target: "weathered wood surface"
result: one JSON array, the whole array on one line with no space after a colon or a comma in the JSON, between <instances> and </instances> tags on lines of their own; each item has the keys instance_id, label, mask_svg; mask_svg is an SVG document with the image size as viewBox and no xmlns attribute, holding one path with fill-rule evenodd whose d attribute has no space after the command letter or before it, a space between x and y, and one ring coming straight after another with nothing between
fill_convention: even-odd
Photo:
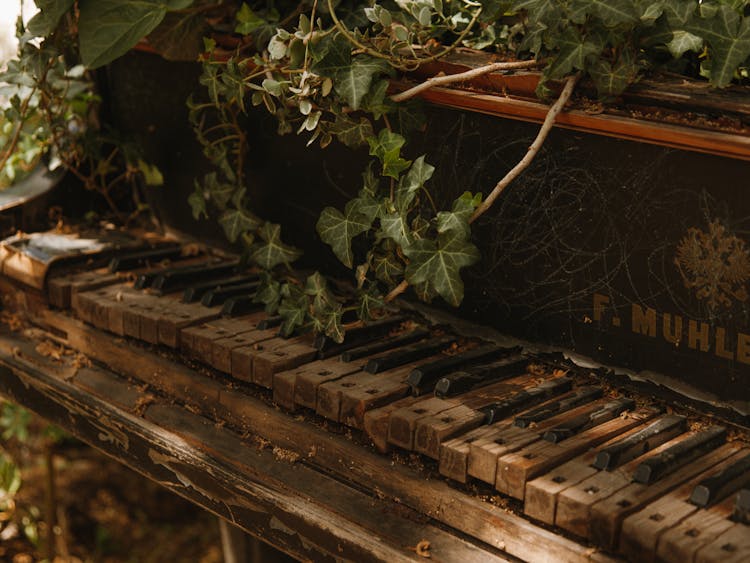
<instances>
[{"instance_id":1,"label":"weathered wood surface","mask_svg":"<svg viewBox=\"0 0 750 563\"><path fill-rule=\"evenodd\" d=\"M28 407L92 445L177 493L300 559L320 561L403 561L420 559L412 548L423 539L429 542L431 559L439 561L505 561L504 557L495 549L472 543L415 518L414 514L387 501L375 499L304 464L278 460L273 451L248 444L233 432L179 406L157 403L146 406L142 418L134 413L143 398L129 385L110 372L94 368L87 370L85 390L76 385L78 373L75 368L61 369L35 352L34 345L6 335L0 335L0 393Z\"/></svg>"},{"instance_id":2,"label":"weathered wood surface","mask_svg":"<svg viewBox=\"0 0 750 563\"><path fill-rule=\"evenodd\" d=\"M583 561L601 557L597 550L586 547L530 523L522 518L456 490L438 480L425 480L408 468L391 463L389 459L372 453L348 440L302 422L232 387L228 382L208 378L172 361L122 340L116 341L112 337L62 314L47 311L41 313L40 322L56 327L56 334L65 334L69 345L94 359L109 365L114 371L137 379L183 403L197 407L205 415L259 435L276 446L288 449L305 458L306 463L386 498L397 499L404 505L468 536L504 550L511 555L534 561Z\"/></svg>"}]
</instances>

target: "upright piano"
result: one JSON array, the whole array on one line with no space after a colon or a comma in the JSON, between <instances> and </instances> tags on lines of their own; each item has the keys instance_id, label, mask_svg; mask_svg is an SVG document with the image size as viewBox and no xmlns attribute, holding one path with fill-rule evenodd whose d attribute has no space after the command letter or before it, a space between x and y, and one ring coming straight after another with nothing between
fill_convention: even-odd
<instances>
[{"instance_id":1,"label":"upright piano","mask_svg":"<svg viewBox=\"0 0 750 563\"><path fill-rule=\"evenodd\" d=\"M651 121L632 112L633 104L670 104L671 97L642 84L630 94L631 113L569 112L534 165L474 230L484 261L468 273L466 302L459 312L404 300L375 321L349 330L343 344L310 334L279 335L279 320L252 299L259 277L230 251L179 237L125 232L21 234L2 243L0 265L6 325L0 335L0 393L23 404L101 450L250 533L304 560L577 561L750 561L750 323L748 317L750 262L747 188L750 169L749 103L732 105L733 129ZM539 105L510 90L529 78L520 76L499 95L487 85L432 92L426 150L438 168L434 191L447 202L456 190L484 188L525 150L536 126L518 120L538 120ZM269 137L258 148L275 156L256 160L254 173L261 187L272 163L293 194L301 170L279 164L297 161L300 142ZM323 249L305 238L315 215L301 192L267 210L302 226L290 235L316 263L331 264ZM348 172L330 152L304 157L304 174L316 159L321 185L317 199L335 203ZM114 64L110 78L113 93L132 69L159 76L161 62L137 53ZM164 171L175 183L193 171L183 166L187 148ZM163 209L165 221L187 232L186 221L174 207ZM67 350L58 360L45 355L41 342ZM127 116L131 97L115 101L116 113ZM157 130L144 145L160 146L159 135L175 135ZM146 106L139 119L153 119Z\"/></svg>"}]
</instances>

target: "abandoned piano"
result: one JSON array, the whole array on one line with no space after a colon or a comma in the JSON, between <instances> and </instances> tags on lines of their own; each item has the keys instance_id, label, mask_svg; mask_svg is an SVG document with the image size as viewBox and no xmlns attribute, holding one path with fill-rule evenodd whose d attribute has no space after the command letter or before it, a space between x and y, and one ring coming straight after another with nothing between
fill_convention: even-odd
<instances>
[{"instance_id":1,"label":"abandoned piano","mask_svg":"<svg viewBox=\"0 0 750 563\"><path fill-rule=\"evenodd\" d=\"M427 557L441 561L750 561L750 335L746 284L750 276L746 200L748 143L735 136L699 153L569 132L552 139L556 146L528 176L525 189L510 193L498 214L478 226L489 265L470 274L464 320L442 310L403 303L379 320L348 332L343 344L307 334L279 337L279 319L266 314L252 298L258 278L230 253L177 240L110 233L85 251L52 256L55 235L21 235L5 242L0 255L5 307L25 312L29 323L21 333L5 328L0 336L0 393L22 403L101 450L227 520L302 560L399 561ZM507 138L527 138L533 126L442 108L444 118L431 121L434 134L450 140L436 150L438 161L473 164L478 172L457 172L466 183L481 183L488 167L501 166L528 143L508 144ZM45 338L83 354L54 363L37 351L36 344ZM685 149L690 140L677 134L655 142ZM705 163L724 165L723 181L707 177ZM460 93L445 91L444 105L459 106ZM500 100L491 114L517 111ZM605 163L599 156L606 151L617 155Z\"/></svg>"}]
</instances>

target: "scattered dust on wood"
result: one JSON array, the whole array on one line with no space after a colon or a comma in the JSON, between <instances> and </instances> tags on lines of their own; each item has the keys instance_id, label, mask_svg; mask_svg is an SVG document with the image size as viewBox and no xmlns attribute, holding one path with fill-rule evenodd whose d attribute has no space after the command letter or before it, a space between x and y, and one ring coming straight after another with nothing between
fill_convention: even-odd
<instances>
[{"instance_id":1,"label":"scattered dust on wood","mask_svg":"<svg viewBox=\"0 0 750 563\"><path fill-rule=\"evenodd\" d=\"M431 558L430 547L430 543L427 539L422 539L415 546L406 548L415 552L418 556L426 558Z\"/></svg>"},{"instance_id":2,"label":"scattered dust on wood","mask_svg":"<svg viewBox=\"0 0 750 563\"><path fill-rule=\"evenodd\" d=\"M135 404L133 409L134 413L138 416L143 416L148 406L152 404L156 401L156 397L150 394L139 397Z\"/></svg>"},{"instance_id":3,"label":"scattered dust on wood","mask_svg":"<svg viewBox=\"0 0 750 563\"><path fill-rule=\"evenodd\" d=\"M299 460L301 456L297 453L287 449L278 446L274 446L272 452L275 458L279 461L285 461L289 463L295 463Z\"/></svg>"}]
</instances>

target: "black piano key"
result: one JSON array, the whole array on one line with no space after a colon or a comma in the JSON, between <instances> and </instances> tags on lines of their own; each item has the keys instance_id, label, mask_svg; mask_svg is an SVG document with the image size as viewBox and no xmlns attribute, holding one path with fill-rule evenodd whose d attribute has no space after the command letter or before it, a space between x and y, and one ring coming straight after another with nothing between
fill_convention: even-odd
<instances>
[{"instance_id":1,"label":"black piano key","mask_svg":"<svg viewBox=\"0 0 750 563\"><path fill-rule=\"evenodd\" d=\"M190 266L173 266L149 269L149 271L141 274L137 277L134 285L135 289L144 289L152 287L155 280L162 275L174 270L192 270L209 267L217 263L216 259L207 259L199 264L194 263Z\"/></svg>"},{"instance_id":2,"label":"black piano key","mask_svg":"<svg viewBox=\"0 0 750 563\"><path fill-rule=\"evenodd\" d=\"M685 465L691 461L723 444L726 438L726 427L713 426L690 437L674 445L663 452L642 462L636 469L633 476L635 482L643 484L652 484L663 477Z\"/></svg>"},{"instance_id":3,"label":"black piano key","mask_svg":"<svg viewBox=\"0 0 750 563\"><path fill-rule=\"evenodd\" d=\"M750 525L750 489L741 489L736 496L732 518L737 522Z\"/></svg>"},{"instance_id":4,"label":"black piano key","mask_svg":"<svg viewBox=\"0 0 750 563\"><path fill-rule=\"evenodd\" d=\"M693 490L689 499L691 503L697 506L705 508L710 506L722 500L738 489L744 486L750 485L750 454L731 464L722 470L701 481Z\"/></svg>"},{"instance_id":5,"label":"black piano key","mask_svg":"<svg viewBox=\"0 0 750 563\"><path fill-rule=\"evenodd\" d=\"M603 393L601 387L589 386L585 386L579 388L570 395L553 402L550 402L516 417L513 424L517 427L524 428L528 427L533 423L537 423L548 419L556 415L595 400L601 397Z\"/></svg>"},{"instance_id":6,"label":"black piano key","mask_svg":"<svg viewBox=\"0 0 750 563\"><path fill-rule=\"evenodd\" d=\"M314 343L314 347L318 350L317 359L326 359L340 354L348 350L370 343L375 339L380 338L387 334L395 327L407 320L406 316L398 315L369 323L366 325L348 330L343 343L337 343L329 337L321 334L316 337Z\"/></svg>"},{"instance_id":7,"label":"black piano key","mask_svg":"<svg viewBox=\"0 0 750 563\"><path fill-rule=\"evenodd\" d=\"M259 281L216 288L205 293L201 299L201 304L208 307L224 304L229 298L254 294L259 285Z\"/></svg>"},{"instance_id":8,"label":"black piano key","mask_svg":"<svg viewBox=\"0 0 750 563\"><path fill-rule=\"evenodd\" d=\"M539 385L519 392L506 399L481 408L480 412L484 413L485 417L484 423L488 425L504 419L528 408L530 408L558 394L564 393L570 390L572 386L572 380L566 377L560 377L545 382Z\"/></svg>"},{"instance_id":9,"label":"black piano key","mask_svg":"<svg viewBox=\"0 0 750 563\"><path fill-rule=\"evenodd\" d=\"M581 415L558 426L551 429L544 433L543 438L550 442L557 443L576 435L583 431L615 418L623 412L634 408L636 403L631 399L615 399L595 408L590 412Z\"/></svg>"},{"instance_id":10,"label":"black piano key","mask_svg":"<svg viewBox=\"0 0 750 563\"><path fill-rule=\"evenodd\" d=\"M687 426L686 418L678 415L668 415L651 423L645 428L610 446L599 451L596 456L593 466L598 469L611 470L638 457L684 432Z\"/></svg>"},{"instance_id":11,"label":"black piano key","mask_svg":"<svg viewBox=\"0 0 750 563\"><path fill-rule=\"evenodd\" d=\"M449 374L440 378L435 385L434 395L440 398L450 397L496 382L525 373L529 360L526 356L514 355L492 363L473 366L461 371Z\"/></svg>"},{"instance_id":12,"label":"black piano key","mask_svg":"<svg viewBox=\"0 0 750 563\"><path fill-rule=\"evenodd\" d=\"M455 341L455 337L443 337L407 346L398 349L379 357L369 360L364 369L370 373L377 373L425 358L446 349Z\"/></svg>"},{"instance_id":13,"label":"black piano key","mask_svg":"<svg viewBox=\"0 0 750 563\"><path fill-rule=\"evenodd\" d=\"M496 345L487 345L465 352L432 361L417 367L412 370L407 379L407 383L411 388L412 395L417 396L433 391L438 380L444 375L458 368L499 358L520 351L520 347L509 348Z\"/></svg>"},{"instance_id":14,"label":"black piano key","mask_svg":"<svg viewBox=\"0 0 750 563\"><path fill-rule=\"evenodd\" d=\"M180 258L182 251L180 245L174 244L142 251L127 253L113 257L109 263L109 270L113 273L130 270L148 265L149 263L158 262L162 260Z\"/></svg>"},{"instance_id":15,"label":"black piano key","mask_svg":"<svg viewBox=\"0 0 750 563\"><path fill-rule=\"evenodd\" d=\"M152 281L151 289L164 293L181 290L188 286L200 281L206 281L225 277L236 272L239 263L235 261L221 262L198 266L193 266L169 269L158 276Z\"/></svg>"},{"instance_id":16,"label":"black piano key","mask_svg":"<svg viewBox=\"0 0 750 563\"><path fill-rule=\"evenodd\" d=\"M349 362L369 356L390 350L425 339L431 334L427 329L416 329L407 333L397 336L369 343L346 351L341 354L341 360L345 362Z\"/></svg>"},{"instance_id":17,"label":"black piano key","mask_svg":"<svg viewBox=\"0 0 750 563\"><path fill-rule=\"evenodd\" d=\"M259 302L254 302L254 295L244 295L230 298L224 302L221 312L221 315L225 317L235 317L259 311L264 308L264 304Z\"/></svg>"},{"instance_id":18,"label":"black piano key","mask_svg":"<svg viewBox=\"0 0 750 563\"><path fill-rule=\"evenodd\" d=\"M258 281L259 277L256 273L244 275L232 276L220 279L212 279L207 281L189 285L184 289L182 301L188 303L199 301L207 292L215 289Z\"/></svg>"},{"instance_id":19,"label":"black piano key","mask_svg":"<svg viewBox=\"0 0 750 563\"><path fill-rule=\"evenodd\" d=\"M268 317L258 322L256 326L257 330L266 330L271 328L280 327L284 320L282 316L278 315L274 316Z\"/></svg>"}]
</instances>

